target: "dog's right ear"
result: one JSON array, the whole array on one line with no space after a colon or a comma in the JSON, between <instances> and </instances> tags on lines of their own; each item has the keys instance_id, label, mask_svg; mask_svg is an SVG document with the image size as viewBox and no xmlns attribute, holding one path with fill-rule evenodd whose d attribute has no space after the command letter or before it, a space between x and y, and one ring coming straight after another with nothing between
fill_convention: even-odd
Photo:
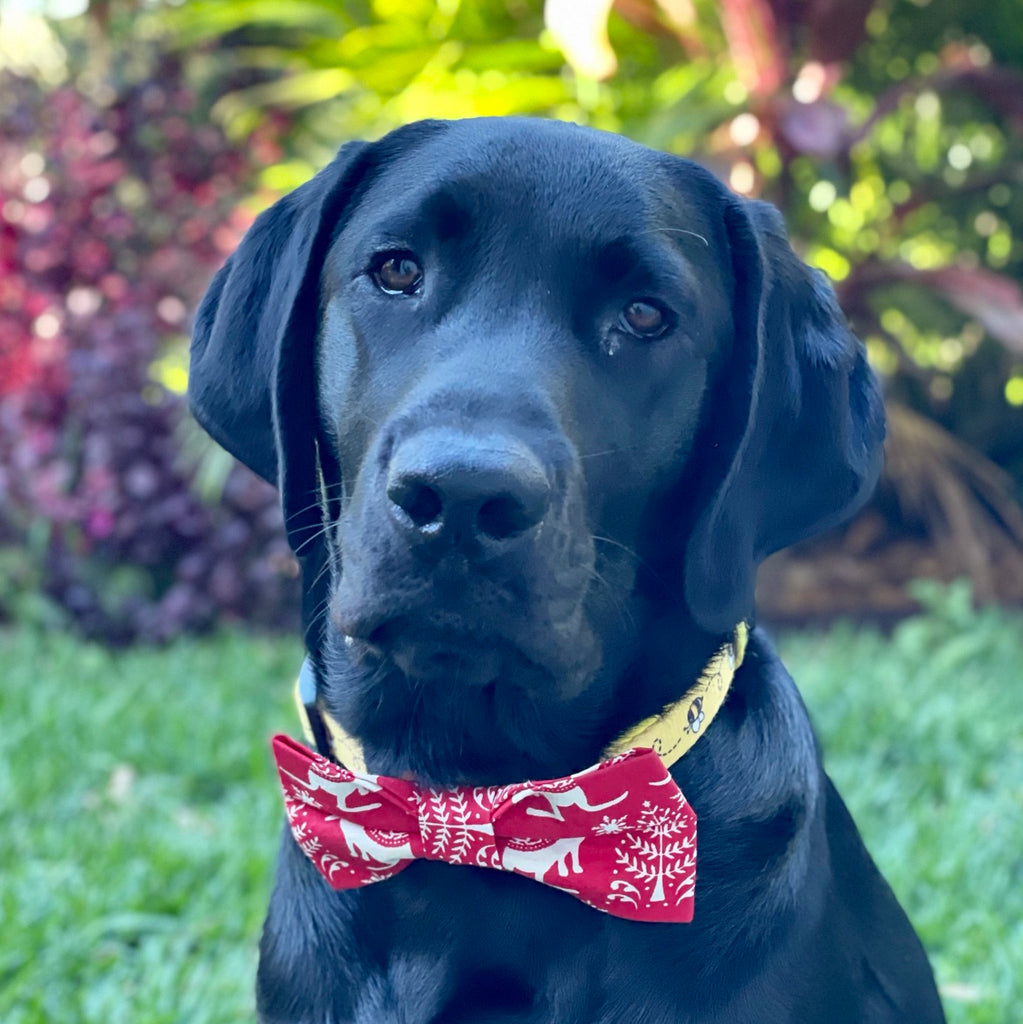
<instances>
[{"instance_id":1,"label":"dog's right ear","mask_svg":"<svg viewBox=\"0 0 1023 1024\"><path fill-rule=\"evenodd\" d=\"M315 406L304 404L293 392L298 377L306 377L312 387L313 356L317 329L319 275L328 245L361 174L360 159L368 148L363 142L345 144L332 162L316 176L260 215L211 284L198 310L192 338L188 397L194 416L213 438L248 467L279 488L285 500L288 488L280 476L287 460L280 458L290 445L282 433L290 429L286 405L305 411L299 418L303 422ZM292 363L306 363L295 348L307 348L308 362L302 374L292 372Z\"/></svg>"},{"instance_id":2,"label":"dog's right ear","mask_svg":"<svg viewBox=\"0 0 1023 1024\"><path fill-rule=\"evenodd\" d=\"M365 175L369 145L357 141L343 146L333 161L316 176L260 215L209 287L196 316L191 347L189 398L193 415L214 439L252 470L278 487L289 544L299 557L303 583L303 622L307 648L319 672L323 614L329 582L327 545L323 542L322 464L330 452L320 452L315 373L315 352L318 329L320 275L329 245L351 206L353 194Z\"/></svg>"}]
</instances>

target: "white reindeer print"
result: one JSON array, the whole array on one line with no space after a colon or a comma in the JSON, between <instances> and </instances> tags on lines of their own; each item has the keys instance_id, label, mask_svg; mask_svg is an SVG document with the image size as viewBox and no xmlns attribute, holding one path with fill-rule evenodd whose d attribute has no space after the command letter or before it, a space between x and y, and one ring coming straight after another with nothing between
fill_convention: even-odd
<instances>
[{"instance_id":1,"label":"white reindeer print","mask_svg":"<svg viewBox=\"0 0 1023 1024\"><path fill-rule=\"evenodd\" d=\"M582 787L577 784L568 787L540 790L522 790L512 796L513 804L532 797L541 797L547 800L550 809L546 810L530 807L525 810L527 815L550 818L563 822L562 808L575 807L587 812L595 812L604 810L624 800L628 795L628 790L609 801L594 805L590 804Z\"/></svg>"},{"instance_id":2,"label":"white reindeer print","mask_svg":"<svg viewBox=\"0 0 1023 1024\"><path fill-rule=\"evenodd\" d=\"M530 875L538 881L543 881L546 874L552 867L557 866L559 876L566 877L569 872L569 861L573 862L572 873L581 873L582 869L579 863L578 851L584 837L567 837L555 840L546 845L528 844L512 840L505 847L501 856L502 867L506 870Z\"/></svg>"},{"instance_id":3,"label":"white reindeer print","mask_svg":"<svg viewBox=\"0 0 1023 1024\"><path fill-rule=\"evenodd\" d=\"M392 866L402 861L413 859L414 855L407 833L396 833L366 828L350 820L327 817L327 821L337 821L345 841L352 853L363 860L376 862L381 865Z\"/></svg>"},{"instance_id":4,"label":"white reindeer print","mask_svg":"<svg viewBox=\"0 0 1023 1024\"><path fill-rule=\"evenodd\" d=\"M380 803L365 804L360 806L349 806L348 799L357 794L364 796L372 792L380 792L381 786L367 777L350 780L327 779L310 769L305 780L279 766L279 771L293 779L301 787L296 794L298 799L320 806L312 795L315 790L324 791L334 797L338 809L345 813L355 813L380 808Z\"/></svg>"}]
</instances>

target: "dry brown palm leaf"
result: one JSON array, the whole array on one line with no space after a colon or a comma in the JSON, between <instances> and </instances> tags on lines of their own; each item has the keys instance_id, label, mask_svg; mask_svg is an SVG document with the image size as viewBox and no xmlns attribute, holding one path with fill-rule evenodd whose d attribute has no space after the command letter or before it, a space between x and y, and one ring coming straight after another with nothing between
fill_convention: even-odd
<instances>
[{"instance_id":1,"label":"dry brown palm leaf","mask_svg":"<svg viewBox=\"0 0 1023 1024\"><path fill-rule=\"evenodd\" d=\"M758 603L765 618L776 623L829 620L837 616L890 620L913 612L918 606L907 585L915 579L928 578L949 581L967 576L979 601L1023 602L1023 511L1013 498L1011 478L990 461L932 421L899 404L888 405L889 430L885 468L876 498L843 530L776 555L763 566L758 582Z\"/></svg>"},{"instance_id":2,"label":"dry brown palm leaf","mask_svg":"<svg viewBox=\"0 0 1023 1024\"><path fill-rule=\"evenodd\" d=\"M997 599L1001 595L1000 579L1008 568L1018 580L1023 574L1023 511L1013 498L1010 477L980 453L920 414L894 403L888 407L889 438L886 447L886 463L880 491L894 499L906 527L920 529L934 545L949 578L965 575L972 579L977 597L982 600Z\"/></svg>"}]
</instances>

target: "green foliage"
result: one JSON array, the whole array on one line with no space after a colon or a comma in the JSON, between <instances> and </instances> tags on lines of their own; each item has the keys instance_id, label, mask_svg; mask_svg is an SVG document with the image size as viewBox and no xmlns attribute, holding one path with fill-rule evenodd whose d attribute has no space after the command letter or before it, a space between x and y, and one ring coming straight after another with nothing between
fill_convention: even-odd
<instances>
[{"instance_id":1,"label":"green foliage","mask_svg":"<svg viewBox=\"0 0 1023 1024\"><path fill-rule=\"evenodd\" d=\"M206 66L213 114L240 140L271 113L287 117L293 159L264 178L271 190L291 187L324 162L341 139L376 136L415 118L525 114L568 119L623 133L652 146L704 159L741 191L765 196L781 207L805 257L833 277L845 309L898 398L933 417L1023 479L1023 295L1015 284L1023 274L1023 191L1017 187L1023 173L1023 35L1020 2L965 5L961 0L892 0L840 5L781 5L762 0L694 4L693 17L675 24L654 0L617 5L605 27L617 70L600 81L579 71L587 45L605 28L580 9L568 41L546 26L543 0L450 0L412 3L311 0L293 4L201 0L156 10L154 20L197 68ZM763 30L741 31L750 19Z\"/></svg>"},{"instance_id":2,"label":"green foliage","mask_svg":"<svg viewBox=\"0 0 1023 1024\"><path fill-rule=\"evenodd\" d=\"M120 652L24 628L0 634L4 678L0 696L0 864L0 1018L7 1024L223 1024L251 1020L256 941L269 893L281 812L267 741L270 732L296 730L289 689L301 655L297 641L270 642L235 633L152 651ZM972 611L966 589L921 592L929 614L905 622L889 637L844 626L825 634L784 635L781 648L816 720L828 766L862 829L867 844L918 928L935 963L951 1024L1004 1024L1023 999L1023 886L1023 704L1019 699L1023 653L1023 617L994 609Z\"/></svg>"},{"instance_id":3,"label":"green foliage","mask_svg":"<svg viewBox=\"0 0 1023 1024\"><path fill-rule=\"evenodd\" d=\"M45 593L38 554L38 546L30 532L26 547L10 545L0 547L0 606L10 617L23 624L57 629L67 625L67 618L60 606L49 598Z\"/></svg>"}]
</instances>

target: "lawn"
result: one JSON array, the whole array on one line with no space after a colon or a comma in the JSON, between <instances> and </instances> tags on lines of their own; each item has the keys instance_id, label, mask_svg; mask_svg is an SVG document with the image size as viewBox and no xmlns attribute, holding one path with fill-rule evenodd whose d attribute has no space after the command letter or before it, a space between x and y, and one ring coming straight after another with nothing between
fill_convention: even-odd
<instances>
[{"instance_id":1,"label":"lawn","mask_svg":"<svg viewBox=\"0 0 1023 1024\"><path fill-rule=\"evenodd\" d=\"M268 641L234 633L155 650L117 652L25 628L0 632L0 1020L7 1024L206 1024L251 1021L255 945L268 894L281 814L266 740L272 731L294 729L288 688L301 653L295 640ZM901 624L891 636L841 625L827 633L784 635L779 642L818 725L827 762L875 857L909 912L932 956L952 1024L1013 1024L1023 1003L1023 615L995 610L972 612L962 589L932 593L928 615Z\"/></svg>"}]
</instances>

